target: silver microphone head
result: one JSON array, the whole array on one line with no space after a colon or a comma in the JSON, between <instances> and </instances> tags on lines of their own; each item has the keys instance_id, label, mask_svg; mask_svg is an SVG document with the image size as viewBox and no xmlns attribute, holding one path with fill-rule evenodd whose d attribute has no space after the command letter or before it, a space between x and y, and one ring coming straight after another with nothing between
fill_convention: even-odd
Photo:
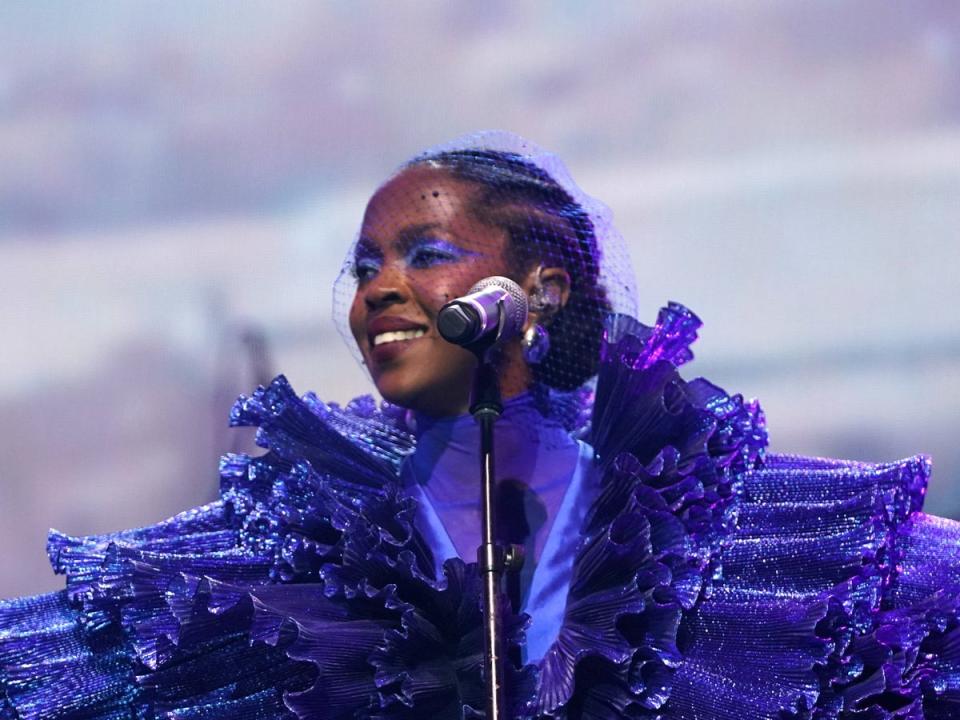
<instances>
[{"instance_id":1,"label":"silver microphone head","mask_svg":"<svg viewBox=\"0 0 960 720\"><path fill-rule=\"evenodd\" d=\"M481 280L470 289L468 294L473 295L489 288L497 288L504 291L503 301L503 324L498 336L498 340L505 340L518 335L522 333L528 314L528 302L526 294L516 282L504 276L491 276Z\"/></svg>"}]
</instances>

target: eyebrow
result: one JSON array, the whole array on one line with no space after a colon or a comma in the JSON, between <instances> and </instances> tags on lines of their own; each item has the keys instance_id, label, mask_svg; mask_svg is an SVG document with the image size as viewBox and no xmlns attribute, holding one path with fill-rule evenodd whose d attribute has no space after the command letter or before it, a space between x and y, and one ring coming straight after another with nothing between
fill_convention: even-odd
<instances>
[{"instance_id":1,"label":"eyebrow","mask_svg":"<svg viewBox=\"0 0 960 720\"><path fill-rule=\"evenodd\" d=\"M399 230L392 244L399 254L404 255L426 234L443 227L442 223L422 223L405 226ZM383 248L380 243L366 236L362 236L358 239L354 254L354 260L369 258L383 259L385 254ZM481 254L462 247L454 240L443 240L443 242L460 248L463 252L473 255Z\"/></svg>"},{"instance_id":2,"label":"eyebrow","mask_svg":"<svg viewBox=\"0 0 960 720\"><path fill-rule=\"evenodd\" d=\"M409 250L417 240L421 239L424 234L442 227L440 223L422 223L420 224L406 226L397 233L396 246L403 253Z\"/></svg>"},{"instance_id":3,"label":"eyebrow","mask_svg":"<svg viewBox=\"0 0 960 720\"><path fill-rule=\"evenodd\" d=\"M366 237L361 236L358 240L354 252L354 259L369 258L383 258L383 253L380 247L373 241Z\"/></svg>"}]
</instances>

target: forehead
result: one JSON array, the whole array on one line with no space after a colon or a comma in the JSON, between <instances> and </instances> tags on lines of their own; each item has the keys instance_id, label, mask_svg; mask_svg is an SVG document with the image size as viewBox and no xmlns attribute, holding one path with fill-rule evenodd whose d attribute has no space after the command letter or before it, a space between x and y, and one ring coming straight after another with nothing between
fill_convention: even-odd
<instances>
[{"instance_id":1,"label":"forehead","mask_svg":"<svg viewBox=\"0 0 960 720\"><path fill-rule=\"evenodd\" d=\"M474 183L458 179L447 170L418 164L406 169L381 186L368 203L358 241L353 253L404 257L413 249L433 240L459 247L477 259L486 258L500 264L508 257L508 231L482 210L481 188ZM509 274L506 268L497 267L486 274Z\"/></svg>"},{"instance_id":2,"label":"forehead","mask_svg":"<svg viewBox=\"0 0 960 720\"><path fill-rule=\"evenodd\" d=\"M363 234L369 238L388 240L402 228L410 226L442 225L452 230L457 229L476 231L479 227L490 228L479 220L471 210L473 201L476 197L477 189L471 184L457 179L445 170L423 166L415 166L405 170L391 179L377 190L369 202L364 215Z\"/></svg>"}]
</instances>

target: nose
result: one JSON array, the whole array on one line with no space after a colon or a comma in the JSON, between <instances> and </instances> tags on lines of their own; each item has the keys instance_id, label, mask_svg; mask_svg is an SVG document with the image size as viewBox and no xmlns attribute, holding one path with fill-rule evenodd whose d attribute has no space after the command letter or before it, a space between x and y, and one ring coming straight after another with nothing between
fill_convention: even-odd
<instances>
[{"instance_id":1,"label":"nose","mask_svg":"<svg viewBox=\"0 0 960 720\"><path fill-rule=\"evenodd\" d=\"M404 273L393 265L386 265L377 276L369 281L363 290L364 294L364 303L369 311L374 311L395 304L401 304L409 300L409 287Z\"/></svg>"}]
</instances>

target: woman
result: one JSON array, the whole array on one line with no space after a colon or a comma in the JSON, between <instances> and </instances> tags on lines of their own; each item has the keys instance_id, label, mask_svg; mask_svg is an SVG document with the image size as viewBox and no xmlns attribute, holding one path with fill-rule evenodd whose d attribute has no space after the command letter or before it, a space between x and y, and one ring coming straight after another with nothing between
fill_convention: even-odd
<instances>
[{"instance_id":1,"label":"woman","mask_svg":"<svg viewBox=\"0 0 960 720\"><path fill-rule=\"evenodd\" d=\"M502 540L527 545L528 563L508 582L513 608L505 608L505 628L517 662L507 675L512 714L518 717L612 718L955 717L958 713L958 525L918 512L930 468L922 457L883 466L768 454L760 408L703 380L685 381L678 375L700 322L685 308L671 304L651 329L609 310L629 310L633 293L615 232L598 205L579 193L556 160L516 138L484 134L416 157L373 195L334 297L386 406L362 398L341 409L293 393L282 377L235 405L232 423L259 426L262 457L226 456L222 464L222 500L152 527L85 539L50 534L54 568L68 577L64 593L7 602L0 612L0 662L9 717L341 718L472 717L481 706L479 584L472 556L479 539L476 428L466 413L474 356L437 336L438 308L488 275L512 276L530 297L532 312L523 336L499 347L497 359L506 408L496 430Z\"/></svg>"}]
</instances>

